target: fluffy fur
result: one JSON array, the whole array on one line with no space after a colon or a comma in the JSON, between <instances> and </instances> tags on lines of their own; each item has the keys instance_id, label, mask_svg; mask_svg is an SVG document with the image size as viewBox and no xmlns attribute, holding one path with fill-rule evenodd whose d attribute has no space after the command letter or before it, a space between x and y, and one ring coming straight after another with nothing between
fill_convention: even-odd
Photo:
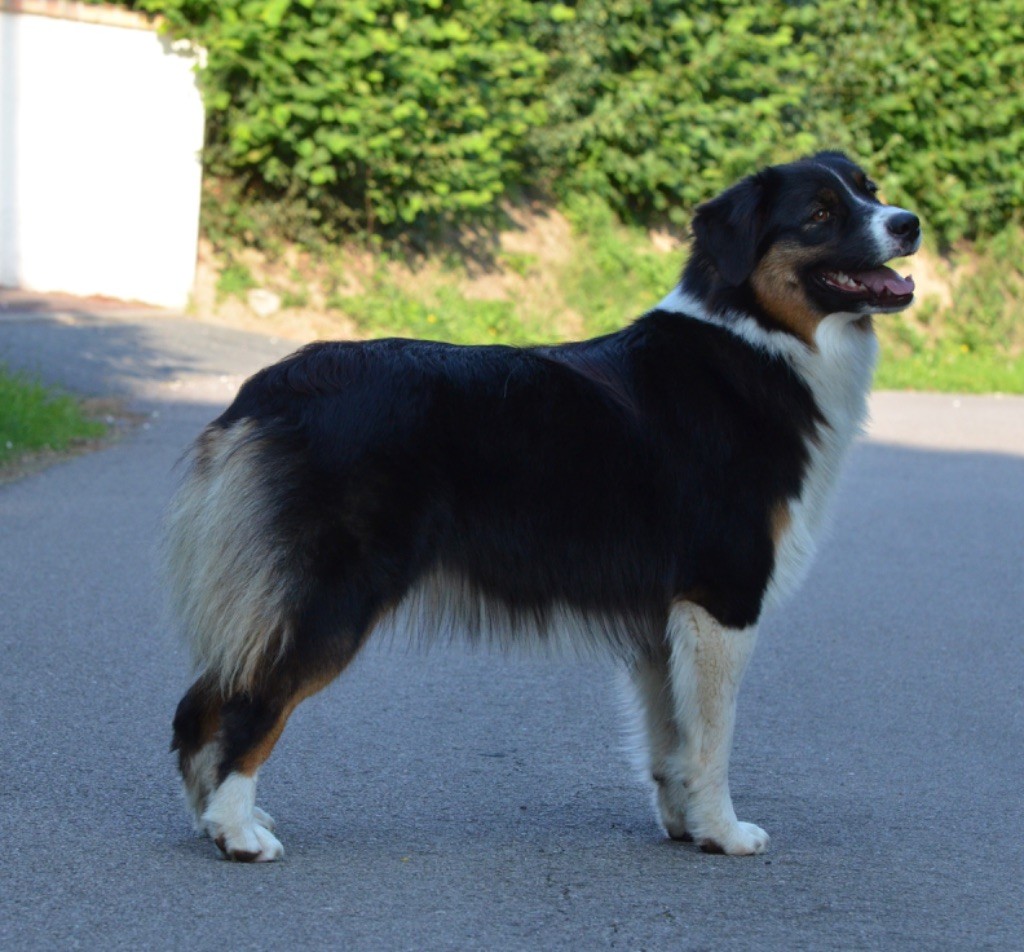
<instances>
[{"instance_id":1,"label":"fluffy fur","mask_svg":"<svg viewBox=\"0 0 1024 952\"><path fill-rule=\"evenodd\" d=\"M692 253L679 285L658 306L618 333L574 344L535 348L466 347L406 340L314 344L254 376L198 440L168 523L171 592L200 673L174 716L174 742L193 815L229 858L271 861L283 854L267 816L255 806L255 777L296 705L336 677L373 631L388 630L421 638L462 636L502 645L519 642L597 647L621 657L634 686L661 820L670 835L718 852L749 855L766 849L767 833L737 819L729 796L728 769L737 693L763 611L798 586L809 565L844 455L860 426L876 353L871 314L902 309L912 301L913 283L882 266L887 259L916 251L921 236L915 215L880 204L865 173L837 152L763 170L697 210Z\"/></svg>"}]
</instances>

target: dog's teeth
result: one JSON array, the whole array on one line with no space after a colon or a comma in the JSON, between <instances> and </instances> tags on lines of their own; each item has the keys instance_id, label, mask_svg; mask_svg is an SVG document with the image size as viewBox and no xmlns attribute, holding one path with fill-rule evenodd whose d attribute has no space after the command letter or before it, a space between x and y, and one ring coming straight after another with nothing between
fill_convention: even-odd
<instances>
[{"instance_id":1,"label":"dog's teeth","mask_svg":"<svg viewBox=\"0 0 1024 952\"><path fill-rule=\"evenodd\" d=\"M844 272L837 272L832 273L830 276L833 282L839 285L849 287L857 287L857 282Z\"/></svg>"},{"instance_id":2,"label":"dog's teeth","mask_svg":"<svg viewBox=\"0 0 1024 952\"><path fill-rule=\"evenodd\" d=\"M853 290L863 290L865 286L863 284L844 272L838 271L833 272L825 272L825 278L832 284L839 287L844 287Z\"/></svg>"}]
</instances>

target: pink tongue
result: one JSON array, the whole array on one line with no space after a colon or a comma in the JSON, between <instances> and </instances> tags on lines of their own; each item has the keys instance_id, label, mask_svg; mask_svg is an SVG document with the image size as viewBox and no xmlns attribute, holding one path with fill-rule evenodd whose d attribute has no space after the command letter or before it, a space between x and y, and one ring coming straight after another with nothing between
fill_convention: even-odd
<instances>
[{"instance_id":1,"label":"pink tongue","mask_svg":"<svg viewBox=\"0 0 1024 952\"><path fill-rule=\"evenodd\" d=\"M852 277L872 290L875 294L881 294L887 291L894 296L903 296L913 293L915 286L912 277L903 278L892 269L887 267L881 267L874 270L852 273Z\"/></svg>"}]
</instances>

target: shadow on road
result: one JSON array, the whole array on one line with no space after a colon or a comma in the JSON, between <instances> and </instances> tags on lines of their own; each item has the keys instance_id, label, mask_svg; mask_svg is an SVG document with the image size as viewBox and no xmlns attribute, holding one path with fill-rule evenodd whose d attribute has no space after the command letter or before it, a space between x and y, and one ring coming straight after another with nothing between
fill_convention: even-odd
<instances>
[{"instance_id":1,"label":"shadow on road","mask_svg":"<svg viewBox=\"0 0 1024 952\"><path fill-rule=\"evenodd\" d=\"M202 323L171 315L98 315L86 310L38 308L34 310L0 311L0 364L32 374L49 384L56 384L88 396L154 396L154 388L174 383L187 387L191 379L214 376L242 377L296 348L295 343Z\"/></svg>"}]
</instances>

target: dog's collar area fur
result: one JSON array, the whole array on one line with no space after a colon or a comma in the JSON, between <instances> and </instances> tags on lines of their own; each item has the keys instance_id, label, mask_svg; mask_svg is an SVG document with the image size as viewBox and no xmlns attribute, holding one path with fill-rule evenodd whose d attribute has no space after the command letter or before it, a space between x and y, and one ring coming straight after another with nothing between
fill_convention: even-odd
<instances>
[{"instance_id":1,"label":"dog's collar area fur","mask_svg":"<svg viewBox=\"0 0 1024 952\"><path fill-rule=\"evenodd\" d=\"M877 361L878 343L868 316L839 312L826 316L819 322L811 344L786 331L770 329L752 316L733 310L712 311L699 299L685 290L682 281L650 313L662 311L721 327L749 346L772 357L786 361L810 389L818 409L829 430L844 434L843 442L847 444L860 432L867 413L867 397Z\"/></svg>"},{"instance_id":2,"label":"dog's collar area fur","mask_svg":"<svg viewBox=\"0 0 1024 952\"><path fill-rule=\"evenodd\" d=\"M735 309L712 310L696 295L685 290L683 281L679 283L651 310L669 312L724 328L752 347L785 359L791 362L801 356L806 356L811 349L809 343L785 331L770 329L751 315ZM860 315L835 315L836 318L847 317L855 320Z\"/></svg>"}]
</instances>

